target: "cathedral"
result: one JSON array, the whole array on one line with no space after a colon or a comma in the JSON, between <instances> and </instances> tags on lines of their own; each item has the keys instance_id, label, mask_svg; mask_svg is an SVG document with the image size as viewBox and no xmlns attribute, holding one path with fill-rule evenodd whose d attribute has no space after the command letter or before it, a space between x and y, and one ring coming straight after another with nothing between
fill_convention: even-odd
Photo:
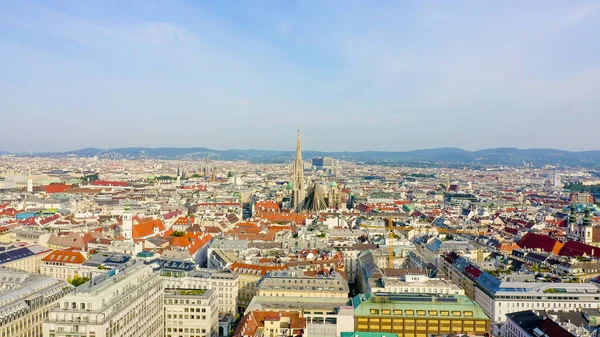
<instances>
[{"instance_id":1,"label":"cathedral","mask_svg":"<svg viewBox=\"0 0 600 337\"><path fill-rule=\"evenodd\" d=\"M292 166L291 199L292 209L297 212L306 211L318 211L328 209L339 209L341 205L341 200L337 181L332 181L328 184L324 181L315 181L310 183L308 189L305 188L304 167L302 158L300 130L298 126L296 154L294 162Z\"/></svg>"}]
</instances>

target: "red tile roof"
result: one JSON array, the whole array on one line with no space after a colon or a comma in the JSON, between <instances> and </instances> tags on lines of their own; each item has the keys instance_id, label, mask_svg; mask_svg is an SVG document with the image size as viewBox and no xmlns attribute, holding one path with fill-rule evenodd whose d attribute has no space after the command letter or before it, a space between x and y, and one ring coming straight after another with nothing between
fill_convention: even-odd
<instances>
[{"instance_id":1,"label":"red tile roof","mask_svg":"<svg viewBox=\"0 0 600 337\"><path fill-rule=\"evenodd\" d=\"M586 255L589 256L593 256L600 259L600 248L592 246L582 243L575 241L567 241L559 252L559 255L564 256L574 257Z\"/></svg>"},{"instance_id":2,"label":"red tile roof","mask_svg":"<svg viewBox=\"0 0 600 337\"><path fill-rule=\"evenodd\" d=\"M129 186L129 184L125 182L115 181L102 181L98 180L98 181L91 182L93 186L98 186L117 187L125 187Z\"/></svg>"},{"instance_id":3,"label":"red tile roof","mask_svg":"<svg viewBox=\"0 0 600 337\"><path fill-rule=\"evenodd\" d=\"M541 235L529 232L524 235L518 243L517 243L519 247L523 248L540 249L546 252L552 252L557 241L557 240L551 238L545 235Z\"/></svg>"}]
</instances>

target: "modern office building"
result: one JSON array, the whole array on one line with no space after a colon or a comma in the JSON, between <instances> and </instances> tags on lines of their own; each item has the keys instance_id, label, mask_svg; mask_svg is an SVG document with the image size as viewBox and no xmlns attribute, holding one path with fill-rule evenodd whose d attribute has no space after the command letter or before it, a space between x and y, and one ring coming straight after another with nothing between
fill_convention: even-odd
<instances>
[{"instance_id":1,"label":"modern office building","mask_svg":"<svg viewBox=\"0 0 600 337\"><path fill-rule=\"evenodd\" d=\"M183 289L165 289L164 301L165 315L165 337L215 337L219 335L218 330L219 323L218 318L217 298L216 294L213 290L191 289L187 290Z\"/></svg>"},{"instance_id":2,"label":"modern office building","mask_svg":"<svg viewBox=\"0 0 600 337\"><path fill-rule=\"evenodd\" d=\"M0 337L42 337L42 325L50 310L57 305L63 297L73 291L73 286L50 277L2 267L0 271Z\"/></svg>"},{"instance_id":3,"label":"modern office building","mask_svg":"<svg viewBox=\"0 0 600 337\"><path fill-rule=\"evenodd\" d=\"M385 332L396 333L402 336L423 337L440 334L467 334L477 336L482 336L490 331L490 319L479 306L465 296L459 295L394 294L393 294L362 294L355 296L352 300L355 312L355 322L354 331L363 332Z\"/></svg>"},{"instance_id":4,"label":"modern office building","mask_svg":"<svg viewBox=\"0 0 600 337\"><path fill-rule=\"evenodd\" d=\"M51 311L43 326L44 337L73 337L78 336L113 337L121 336L140 337L159 337L164 335L163 285L159 274L154 272L152 268L140 261L132 261L99 276L76 288L75 293L67 295L60 301L59 305Z\"/></svg>"}]
</instances>

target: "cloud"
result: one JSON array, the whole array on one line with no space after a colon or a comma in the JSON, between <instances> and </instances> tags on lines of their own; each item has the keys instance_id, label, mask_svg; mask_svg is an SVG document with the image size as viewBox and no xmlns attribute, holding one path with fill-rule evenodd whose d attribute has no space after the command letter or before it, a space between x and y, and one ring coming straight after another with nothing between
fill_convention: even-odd
<instances>
[{"instance_id":1,"label":"cloud","mask_svg":"<svg viewBox=\"0 0 600 337\"><path fill-rule=\"evenodd\" d=\"M576 24L586 19L591 16L595 15L600 9L600 1L580 5L572 9L564 16L560 19L559 24L562 25L567 26Z\"/></svg>"},{"instance_id":2,"label":"cloud","mask_svg":"<svg viewBox=\"0 0 600 337\"><path fill-rule=\"evenodd\" d=\"M281 19L278 29L278 33L281 35L285 36L289 35L290 32L294 24L294 20L288 19L283 19L282 21Z\"/></svg>"},{"instance_id":3,"label":"cloud","mask_svg":"<svg viewBox=\"0 0 600 337\"><path fill-rule=\"evenodd\" d=\"M186 28L169 22L149 22L151 23L146 23L135 26L133 32L137 40L148 43L157 44L165 44L174 43L178 45L183 45L191 47L198 45L199 41L198 37Z\"/></svg>"}]
</instances>

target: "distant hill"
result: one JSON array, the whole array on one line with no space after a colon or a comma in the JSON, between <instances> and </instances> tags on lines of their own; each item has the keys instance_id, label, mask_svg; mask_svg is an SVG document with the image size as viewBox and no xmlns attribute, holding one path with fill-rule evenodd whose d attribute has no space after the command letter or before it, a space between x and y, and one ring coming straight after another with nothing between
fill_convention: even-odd
<instances>
[{"instance_id":1,"label":"distant hill","mask_svg":"<svg viewBox=\"0 0 600 337\"><path fill-rule=\"evenodd\" d=\"M549 164L554 165L596 167L600 167L600 151L586 151L578 152L550 149L531 149L501 148L470 151L454 148L438 148L434 149L417 150L400 152L392 151L329 152L321 151L303 151L303 157L307 159L320 156L328 156L349 161L386 164L408 163L444 165L497 165L520 166L526 163L538 166ZM275 163L283 163L293 159L295 151L281 151L249 149L245 150L217 150L200 147L186 148L156 148L129 147L108 149L87 148L73 151L63 152L33 153L39 157L85 157L142 159L198 159L207 158L217 160L247 160L252 162ZM1 155L8 152L0 152Z\"/></svg>"}]
</instances>

